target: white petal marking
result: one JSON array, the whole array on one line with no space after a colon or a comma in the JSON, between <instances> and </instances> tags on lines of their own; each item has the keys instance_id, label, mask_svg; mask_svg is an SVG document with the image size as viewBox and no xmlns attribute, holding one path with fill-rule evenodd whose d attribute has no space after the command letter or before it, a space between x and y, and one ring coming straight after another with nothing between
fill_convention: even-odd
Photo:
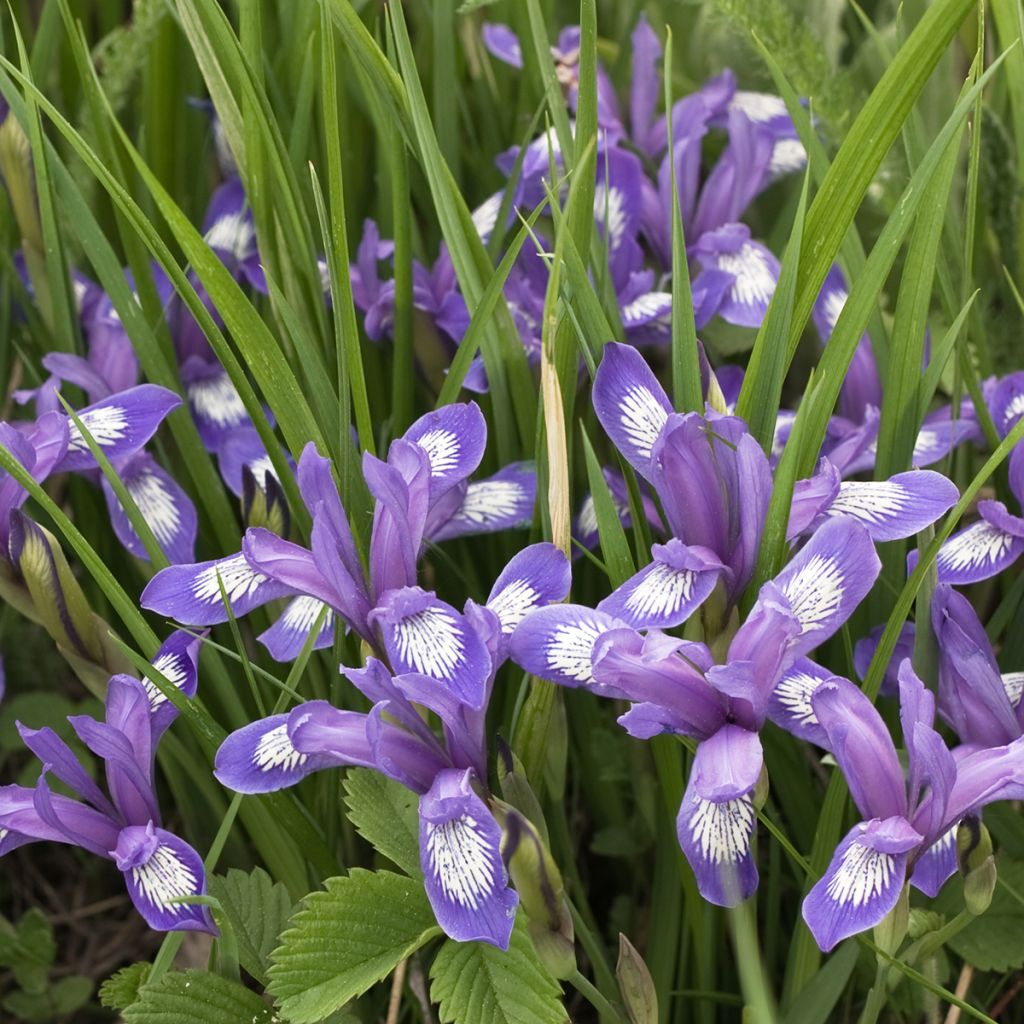
<instances>
[{"instance_id":1,"label":"white petal marking","mask_svg":"<svg viewBox=\"0 0 1024 1024\"><path fill-rule=\"evenodd\" d=\"M596 186L594 196L594 213L597 220L604 224L607 213L608 237L608 250L614 252L621 243L625 232L626 224L625 197L622 190L615 187L609 188L602 182Z\"/></svg>"},{"instance_id":2,"label":"white petal marking","mask_svg":"<svg viewBox=\"0 0 1024 1024\"><path fill-rule=\"evenodd\" d=\"M486 838L475 820L466 815L439 824L426 823L427 853L432 870L448 899L474 911L495 888L495 873Z\"/></svg>"},{"instance_id":3,"label":"white petal marking","mask_svg":"<svg viewBox=\"0 0 1024 1024\"><path fill-rule=\"evenodd\" d=\"M1002 425L1004 429L1009 427L1012 421L1024 413L1024 393L1015 394L1004 410Z\"/></svg>"},{"instance_id":4,"label":"white petal marking","mask_svg":"<svg viewBox=\"0 0 1024 1024\"><path fill-rule=\"evenodd\" d=\"M655 563L649 573L636 587L625 602L625 607L638 615L645 617L659 617L675 613L683 603L691 597L696 579L698 574L690 570L678 570L664 563Z\"/></svg>"},{"instance_id":5,"label":"white petal marking","mask_svg":"<svg viewBox=\"0 0 1024 1024\"><path fill-rule=\"evenodd\" d=\"M79 420L93 440L101 449L109 447L126 436L128 428L128 420L124 407L114 405L101 407L78 414ZM89 447L78 425L69 419L69 437L68 452L84 453L89 451Z\"/></svg>"},{"instance_id":6,"label":"white petal marking","mask_svg":"<svg viewBox=\"0 0 1024 1024\"><path fill-rule=\"evenodd\" d=\"M698 799L688 823L692 838L704 859L714 864L735 863L743 859L748 853L755 817L752 799L748 794L722 803Z\"/></svg>"},{"instance_id":7,"label":"white petal marking","mask_svg":"<svg viewBox=\"0 0 1024 1024\"><path fill-rule=\"evenodd\" d=\"M132 879L147 901L159 911L179 916L189 909L188 905L172 902L179 897L196 894L198 885L195 873L167 846L158 846L146 862L132 869Z\"/></svg>"},{"instance_id":8,"label":"white petal marking","mask_svg":"<svg viewBox=\"0 0 1024 1024\"><path fill-rule=\"evenodd\" d=\"M821 684L821 680L809 674L797 671L792 671L783 676L775 687L775 695L796 723L802 725L817 725L818 721L811 702L811 696Z\"/></svg>"},{"instance_id":9,"label":"white petal marking","mask_svg":"<svg viewBox=\"0 0 1024 1024\"><path fill-rule=\"evenodd\" d=\"M495 598L486 606L497 616L504 634L511 634L525 616L537 603L540 594L526 580L516 579L503 588Z\"/></svg>"},{"instance_id":10,"label":"white petal marking","mask_svg":"<svg viewBox=\"0 0 1024 1024\"><path fill-rule=\"evenodd\" d=\"M671 314L671 294L664 292L649 292L639 296L621 308L621 316L625 325L655 319L669 323Z\"/></svg>"},{"instance_id":11,"label":"white petal marking","mask_svg":"<svg viewBox=\"0 0 1024 1024\"><path fill-rule=\"evenodd\" d=\"M153 663L153 668L175 687L180 689L186 680L186 670L183 655L167 653L160 656ZM150 708L153 712L168 699L150 678L144 677L142 681L150 701Z\"/></svg>"},{"instance_id":12,"label":"white petal marking","mask_svg":"<svg viewBox=\"0 0 1024 1024\"><path fill-rule=\"evenodd\" d=\"M764 123L787 114L787 110L784 100L778 96L766 93L740 90L735 93L729 105L729 109L741 112L750 120L756 123Z\"/></svg>"},{"instance_id":13,"label":"white petal marking","mask_svg":"<svg viewBox=\"0 0 1024 1024\"><path fill-rule=\"evenodd\" d=\"M746 306L763 305L768 303L775 289L776 278L763 249L748 241L743 243L738 251L717 254L717 262L719 269L734 275L735 279L730 289L730 298L738 304Z\"/></svg>"},{"instance_id":14,"label":"white petal marking","mask_svg":"<svg viewBox=\"0 0 1024 1024\"><path fill-rule=\"evenodd\" d=\"M1011 704L1015 708L1019 705L1024 694L1024 672L1013 672L1011 673L1004 673L1001 677L1004 689Z\"/></svg>"},{"instance_id":15,"label":"white petal marking","mask_svg":"<svg viewBox=\"0 0 1024 1024\"><path fill-rule=\"evenodd\" d=\"M296 750L288 735L286 722L262 735L251 757L253 765L263 771L278 769L289 771L304 764L309 756Z\"/></svg>"},{"instance_id":16,"label":"white petal marking","mask_svg":"<svg viewBox=\"0 0 1024 1024\"><path fill-rule=\"evenodd\" d=\"M1005 533L986 521L981 520L944 544L936 560L944 567L953 572L995 563L1006 554L1015 539L1010 535Z\"/></svg>"},{"instance_id":17,"label":"white petal marking","mask_svg":"<svg viewBox=\"0 0 1024 1024\"><path fill-rule=\"evenodd\" d=\"M828 327L828 333L831 334L848 299L848 292L842 288L836 288L827 293L822 303L821 312Z\"/></svg>"},{"instance_id":18,"label":"white petal marking","mask_svg":"<svg viewBox=\"0 0 1024 1024\"><path fill-rule=\"evenodd\" d=\"M783 138L775 142L769 164L769 171L772 176L779 176L799 171L806 165L807 157L806 151L799 138Z\"/></svg>"},{"instance_id":19,"label":"white petal marking","mask_svg":"<svg viewBox=\"0 0 1024 1024\"><path fill-rule=\"evenodd\" d=\"M244 405L235 387L226 373L221 373L210 377L198 379L190 383L187 388L189 400L197 416L221 427L235 426L245 421L247 415Z\"/></svg>"},{"instance_id":20,"label":"white petal marking","mask_svg":"<svg viewBox=\"0 0 1024 1024\"><path fill-rule=\"evenodd\" d=\"M572 623L561 623L553 630L546 643L546 654L548 666L553 670L583 683L593 682L592 667L592 655L594 643L606 630L605 625L595 619L584 618Z\"/></svg>"},{"instance_id":21,"label":"white petal marking","mask_svg":"<svg viewBox=\"0 0 1024 1024\"><path fill-rule=\"evenodd\" d=\"M833 559L816 554L788 581L783 589L794 614L801 624L801 633L805 633L826 621L838 611L842 601L844 576L839 566Z\"/></svg>"},{"instance_id":22,"label":"white petal marking","mask_svg":"<svg viewBox=\"0 0 1024 1024\"><path fill-rule=\"evenodd\" d=\"M458 625L449 613L439 608L429 607L397 622L395 632L399 655L405 663L413 665L416 671L434 678L451 679L465 657L464 641Z\"/></svg>"},{"instance_id":23,"label":"white petal marking","mask_svg":"<svg viewBox=\"0 0 1024 1024\"><path fill-rule=\"evenodd\" d=\"M220 217L205 234L204 239L210 247L225 250L237 259L242 259L250 252L255 236L254 225L245 212L240 211Z\"/></svg>"},{"instance_id":24,"label":"white petal marking","mask_svg":"<svg viewBox=\"0 0 1024 1024\"><path fill-rule=\"evenodd\" d=\"M459 439L453 431L436 428L425 433L414 442L426 451L430 462L432 475L441 475L458 467L461 447Z\"/></svg>"},{"instance_id":25,"label":"white petal marking","mask_svg":"<svg viewBox=\"0 0 1024 1024\"><path fill-rule=\"evenodd\" d=\"M241 553L228 559L212 565L201 571L194 580L192 589L195 598L202 602L221 601L221 594L218 576L231 605L255 592L259 586L268 581L268 577L251 567Z\"/></svg>"},{"instance_id":26,"label":"white petal marking","mask_svg":"<svg viewBox=\"0 0 1024 1024\"><path fill-rule=\"evenodd\" d=\"M289 631L301 633L309 633L324 606L323 602L315 598L307 596L301 596L292 600L286 608L282 616L282 624ZM333 621L333 613L328 609L322 624L322 629L326 629Z\"/></svg>"},{"instance_id":27,"label":"white petal marking","mask_svg":"<svg viewBox=\"0 0 1024 1024\"><path fill-rule=\"evenodd\" d=\"M524 495L524 489L521 484L510 480L487 480L469 483L462 505L454 518L476 526L485 526L496 520L507 519L516 514Z\"/></svg>"},{"instance_id":28,"label":"white petal marking","mask_svg":"<svg viewBox=\"0 0 1024 1024\"><path fill-rule=\"evenodd\" d=\"M627 390L620 403L620 422L630 442L634 446L641 457L649 459L653 446L669 416L649 388L639 385L632 385Z\"/></svg>"},{"instance_id":29,"label":"white petal marking","mask_svg":"<svg viewBox=\"0 0 1024 1024\"><path fill-rule=\"evenodd\" d=\"M489 198L472 212L471 216L477 232L482 239L487 240L495 227L502 203L503 197L501 193L497 193Z\"/></svg>"},{"instance_id":30,"label":"white petal marking","mask_svg":"<svg viewBox=\"0 0 1024 1024\"><path fill-rule=\"evenodd\" d=\"M892 855L878 851L854 841L846 851L836 872L827 884L828 897L841 905L860 907L881 895L890 881L894 868L894 859Z\"/></svg>"},{"instance_id":31,"label":"white petal marking","mask_svg":"<svg viewBox=\"0 0 1024 1024\"><path fill-rule=\"evenodd\" d=\"M178 506L165 480L153 472L143 472L126 480L126 487L139 508L143 518L150 526L156 538L162 545L170 543L177 533L180 525L180 514Z\"/></svg>"},{"instance_id":32,"label":"white petal marking","mask_svg":"<svg viewBox=\"0 0 1024 1024\"><path fill-rule=\"evenodd\" d=\"M845 515L866 523L880 523L889 521L904 511L910 497L909 493L903 486L887 481L879 482L845 482L841 484L838 495L826 512L830 516Z\"/></svg>"}]
</instances>

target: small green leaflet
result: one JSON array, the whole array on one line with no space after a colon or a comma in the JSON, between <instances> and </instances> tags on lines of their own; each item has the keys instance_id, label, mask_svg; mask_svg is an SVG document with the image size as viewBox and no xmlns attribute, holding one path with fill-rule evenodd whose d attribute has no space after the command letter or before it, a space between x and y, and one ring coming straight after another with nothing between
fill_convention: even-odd
<instances>
[{"instance_id":1,"label":"small green leaflet","mask_svg":"<svg viewBox=\"0 0 1024 1024\"><path fill-rule=\"evenodd\" d=\"M349 875L326 880L326 890L309 894L292 920L292 927L283 934L280 947L273 952L268 990L278 1000L282 1015L295 1024L311 1024L331 1014L387 976L398 963L440 932L420 882L387 871L373 872L354 868Z\"/></svg>"},{"instance_id":2,"label":"small green leaflet","mask_svg":"<svg viewBox=\"0 0 1024 1024\"><path fill-rule=\"evenodd\" d=\"M243 1021L247 1024L271 1024L275 1019L273 1011L257 994L238 983L209 972L191 970L183 972L169 972L153 984L142 988L140 998L124 1011L123 1018L125 1024L165 1024L169 1021L187 1021L191 1024L238 1024Z\"/></svg>"},{"instance_id":3,"label":"small green leaflet","mask_svg":"<svg viewBox=\"0 0 1024 1024\"><path fill-rule=\"evenodd\" d=\"M104 981L98 993L100 1004L109 1009L124 1010L138 1000L141 988L149 977L153 965L147 961L140 961L123 968Z\"/></svg>"},{"instance_id":4,"label":"small green leaflet","mask_svg":"<svg viewBox=\"0 0 1024 1024\"><path fill-rule=\"evenodd\" d=\"M566 1024L569 1019L561 1002L560 989L539 961L527 932L524 919L520 916L513 931L508 952L503 952L488 944L444 942L431 968L431 1000L439 1006L439 1017L442 1024Z\"/></svg>"},{"instance_id":5,"label":"small green leaflet","mask_svg":"<svg viewBox=\"0 0 1024 1024\"><path fill-rule=\"evenodd\" d=\"M225 876L215 875L210 880L210 893L219 900L234 930L238 944L239 959L242 967L255 979L265 986L271 951L275 949L295 906L285 886L279 882L275 884L264 870L257 868L250 873L231 868Z\"/></svg>"},{"instance_id":6,"label":"small green leaflet","mask_svg":"<svg viewBox=\"0 0 1024 1024\"><path fill-rule=\"evenodd\" d=\"M417 800L414 794L399 784L370 769L360 768L349 771L344 782L346 804L349 818L359 833L381 854L393 862L407 874L415 878L420 877Z\"/></svg>"}]
</instances>

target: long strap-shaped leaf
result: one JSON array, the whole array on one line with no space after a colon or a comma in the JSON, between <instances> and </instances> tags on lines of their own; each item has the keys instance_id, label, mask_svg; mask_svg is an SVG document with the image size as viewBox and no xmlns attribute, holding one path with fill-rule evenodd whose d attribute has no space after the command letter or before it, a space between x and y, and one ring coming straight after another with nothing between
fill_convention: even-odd
<instances>
[{"instance_id":1,"label":"long strap-shaped leaf","mask_svg":"<svg viewBox=\"0 0 1024 1024\"><path fill-rule=\"evenodd\" d=\"M821 286L866 191L935 66L969 12L974 9L976 0L938 0L923 16L869 97L842 144L808 212L790 336L790 349L795 350Z\"/></svg>"}]
</instances>

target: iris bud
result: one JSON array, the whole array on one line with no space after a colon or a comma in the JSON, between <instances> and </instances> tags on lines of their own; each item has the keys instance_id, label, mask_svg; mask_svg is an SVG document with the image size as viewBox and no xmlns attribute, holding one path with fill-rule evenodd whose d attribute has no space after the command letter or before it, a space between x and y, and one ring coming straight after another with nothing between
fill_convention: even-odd
<instances>
[{"instance_id":1,"label":"iris bud","mask_svg":"<svg viewBox=\"0 0 1024 1024\"><path fill-rule=\"evenodd\" d=\"M621 994L630 1024L658 1024L658 1004L656 990L648 968L640 954L624 935L619 933L619 955L616 967L616 974Z\"/></svg>"},{"instance_id":2,"label":"iris bud","mask_svg":"<svg viewBox=\"0 0 1024 1024\"><path fill-rule=\"evenodd\" d=\"M503 739L499 737L497 741L498 756L497 760L499 785L503 799L523 814L538 830L544 843L549 841L547 826L540 803L528 779L522 762Z\"/></svg>"},{"instance_id":3,"label":"iris bud","mask_svg":"<svg viewBox=\"0 0 1024 1024\"><path fill-rule=\"evenodd\" d=\"M976 816L963 819L957 830L957 855L960 871L964 878L964 898L966 908L974 917L984 913L990 905L997 879L997 870L993 854L992 839L987 829Z\"/></svg>"},{"instance_id":4,"label":"iris bud","mask_svg":"<svg viewBox=\"0 0 1024 1024\"><path fill-rule=\"evenodd\" d=\"M551 974L562 979L570 976L576 969L573 927L565 896L563 880L557 865L536 827L512 805L493 799L490 807L503 829L501 855L520 898L520 905L527 915L529 930L538 954Z\"/></svg>"},{"instance_id":5,"label":"iris bud","mask_svg":"<svg viewBox=\"0 0 1024 1024\"><path fill-rule=\"evenodd\" d=\"M883 951L891 956L895 955L908 932L910 911L909 904L909 887L904 885L894 909L874 928L874 942Z\"/></svg>"},{"instance_id":6,"label":"iris bud","mask_svg":"<svg viewBox=\"0 0 1024 1024\"><path fill-rule=\"evenodd\" d=\"M267 471L262 482L258 482L250 467L244 466L242 470L242 506L243 520L248 527L262 527L281 537L287 537L290 526L290 515L283 491L276 477Z\"/></svg>"},{"instance_id":7,"label":"iris bud","mask_svg":"<svg viewBox=\"0 0 1024 1024\"><path fill-rule=\"evenodd\" d=\"M39 619L61 649L96 663L103 663L103 651L94 617L83 591L72 573L56 538L47 530L17 510L11 512L10 545L11 562L16 565L32 598Z\"/></svg>"}]
</instances>

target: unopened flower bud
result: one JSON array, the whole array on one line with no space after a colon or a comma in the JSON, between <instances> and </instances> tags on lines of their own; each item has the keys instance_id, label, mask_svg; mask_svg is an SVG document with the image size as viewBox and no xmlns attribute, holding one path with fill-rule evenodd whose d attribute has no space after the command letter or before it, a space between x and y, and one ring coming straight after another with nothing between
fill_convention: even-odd
<instances>
[{"instance_id":1,"label":"unopened flower bud","mask_svg":"<svg viewBox=\"0 0 1024 1024\"><path fill-rule=\"evenodd\" d=\"M520 760L504 740L499 737L497 741L498 756L497 760L499 785L503 799L523 814L538 830L544 843L548 843L549 837L545 818L539 801L526 775L525 769Z\"/></svg>"},{"instance_id":2,"label":"unopened flower bud","mask_svg":"<svg viewBox=\"0 0 1024 1024\"><path fill-rule=\"evenodd\" d=\"M619 933L619 955L616 967L616 975L624 1004L630 1024L658 1024L658 1004L656 990L648 968L640 954L625 936Z\"/></svg>"},{"instance_id":3,"label":"unopened flower bud","mask_svg":"<svg viewBox=\"0 0 1024 1024\"><path fill-rule=\"evenodd\" d=\"M86 598L72 572L55 537L17 509L11 513L10 542L11 560L17 567L31 596L40 621L61 648L97 663L102 663L103 653L94 617Z\"/></svg>"},{"instance_id":4,"label":"unopened flower bud","mask_svg":"<svg viewBox=\"0 0 1024 1024\"><path fill-rule=\"evenodd\" d=\"M520 898L520 905L528 917L531 935L540 957L555 978L566 978L576 969L573 928L565 897L563 881L557 865L536 827L514 807L502 801L492 799L491 806L496 819L503 827L501 855Z\"/></svg>"},{"instance_id":5,"label":"unopened flower bud","mask_svg":"<svg viewBox=\"0 0 1024 1024\"><path fill-rule=\"evenodd\" d=\"M904 885L894 909L874 928L874 942L883 951L891 956L895 955L907 934L909 923L909 886Z\"/></svg>"},{"instance_id":6,"label":"unopened flower bud","mask_svg":"<svg viewBox=\"0 0 1024 1024\"><path fill-rule=\"evenodd\" d=\"M266 472L262 481L258 481L250 466L244 466L242 470L242 508L243 520L247 527L262 527L281 537L287 537L290 526L290 514L283 490L275 476L270 472Z\"/></svg>"},{"instance_id":7,"label":"unopened flower bud","mask_svg":"<svg viewBox=\"0 0 1024 1024\"><path fill-rule=\"evenodd\" d=\"M966 909L974 916L982 914L987 910L991 902L997 879L997 870L993 854L993 847L991 837L987 829L976 816L964 818L957 830L957 856L959 869L964 878L964 897Z\"/></svg>"},{"instance_id":8,"label":"unopened flower bud","mask_svg":"<svg viewBox=\"0 0 1024 1024\"><path fill-rule=\"evenodd\" d=\"M987 829L977 816L970 816L963 819L959 825L956 834L957 860L960 873L966 877L973 870L981 866L994 853L991 837Z\"/></svg>"},{"instance_id":9,"label":"unopened flower bud","mask_svg":"<svg viewBox=\"0 0 1024 1024\"><path fill-rule=\"evenodd\" d=\"M709 379L706 399L708 404L713 411L723 415L728 413L728 406L724 395L714 372L712 369L709 373Z\"/></svg>"}]
</instances>

